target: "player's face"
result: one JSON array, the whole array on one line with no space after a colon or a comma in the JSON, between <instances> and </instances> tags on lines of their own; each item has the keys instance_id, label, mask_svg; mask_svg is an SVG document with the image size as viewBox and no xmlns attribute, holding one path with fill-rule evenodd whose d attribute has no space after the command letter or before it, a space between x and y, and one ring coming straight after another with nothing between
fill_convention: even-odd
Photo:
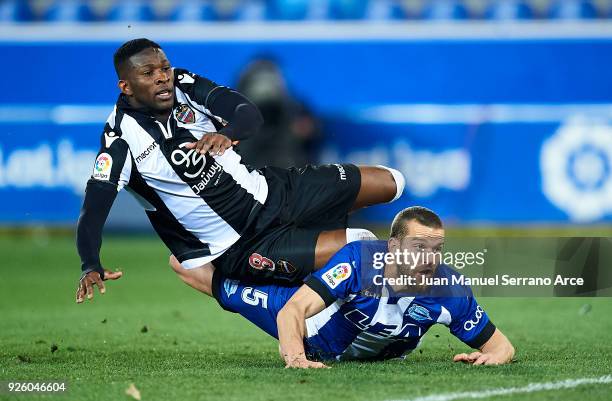
<instances>
[{"instance_id":1,"label":"player's face","mask_svg":"<svg viewBox=\"0 0 612 401\"><path fill-rule=\"evenodd\" d=\"M441 254L444 243L444 230L441 228L434 228L425 226L414 220L407 222L407 235L399 241L398 247L401 252L405 252L412 256L408 258L408 263L398 266L398 271L402 274L409 275L415 277L417 283L421 283L424 277L433 277L441 261Z\"/></svg>"},{"instance_id":2,"label":"player's face","mask_svg":"<svg viewBox=\"0 0 612 401\"><path fill-rule=\"evenodd\" d=\"M162 113L171 110L174 104L174 75L169 61L164 53L161 49L148 48L130 58L126 70L125 79L120 81L119 85L123 93L130 97L130 101L134 107L145 107L151 109L156 112Z\"/></svg>"}]
</instances>

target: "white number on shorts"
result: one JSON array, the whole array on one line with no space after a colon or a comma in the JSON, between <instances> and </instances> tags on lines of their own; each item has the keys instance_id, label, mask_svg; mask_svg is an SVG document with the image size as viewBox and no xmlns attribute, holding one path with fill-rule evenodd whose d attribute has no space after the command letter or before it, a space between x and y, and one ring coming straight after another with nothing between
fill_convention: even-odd
<instances>
[{"instance_id":1,"label":"white number on shorts","mask_svg":"<svg viewBox=\"0 0 612 401\"><path fill-rule=\"evenodd\" d=\"M260 304L260 300L263 308L267 309L267 304L268 294L259 290L254 289L250 287L245 287L242 292L241 295L242 300L247 304L254 306L258 306Z\"/></svg>"}]
</instances>

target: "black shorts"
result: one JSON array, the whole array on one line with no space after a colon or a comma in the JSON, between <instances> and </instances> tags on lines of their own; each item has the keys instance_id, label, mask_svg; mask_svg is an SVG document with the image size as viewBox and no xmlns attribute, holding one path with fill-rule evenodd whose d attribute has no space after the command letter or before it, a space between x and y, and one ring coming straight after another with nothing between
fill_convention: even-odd
<instances>
[{"instance_id":1,"label":"black shorts","mask_svg":"<svg viewBox=\"0 0 612 401\"><path fill-rule=\"evenodd\" d=\"M361 175L357 166L350 164L333 164L318 166L307 166L303 168L282 169L269 167L262 170L268 182L269 190L266 202L249 231L243 234L240 240L213 262L216 268L221 270L226 277L251 281L255 283L274 282L287 285L300 281L314 269L315 251L318 235L323 231L347 228L348 214L353 207L361 186Z\"/></svg>"}]
</instances>

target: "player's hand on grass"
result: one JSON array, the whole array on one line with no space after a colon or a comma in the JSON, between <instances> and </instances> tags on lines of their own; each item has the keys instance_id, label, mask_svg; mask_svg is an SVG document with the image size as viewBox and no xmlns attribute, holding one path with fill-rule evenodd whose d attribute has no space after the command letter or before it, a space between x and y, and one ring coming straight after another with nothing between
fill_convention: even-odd
<instances>
[{"instance_id":1,"label":"player's hand on grass","mask_svg":"<svg viewBox=\"0 0 612 401\"><path fill-rule=\"evenodd\" d=\"M82 276L79 282L76 294L76 303L82 303L86 297L91 300L94 295L93 287L97 285L101 294L105 293L105 289L104 280L116 280L122 277L123 272L119 271L114 272L104 269L104 279L101 278L100 274L96 271L92 271Z\"/></svg>"},{"instance_id":2,"label":"player's hand on grass","mask_svg":"<svg viewBox=\"0 0 612 401\"><path fill-rule=\"evenodd\" d=\"M190 143L185 146L188 149L196 149L196 152L200 154L204 154L208 152L212 155L222 155L226 150L232 146L232 141L227 137L221 134L217 133L206 133L196 142Z\"/></svg>"},{"instance_id":3,"label":"player's hand on grass","mask_svg":"<svg viewBox=\"0 0 612 401\"><path fill-rule=\"evenodd\" d=\"M321 362L309 361L303 354L296 357L292 357L286 356L285 359L286 364L285 368L296 368L300 369L317 368L331 368Z\"/></svg>"},{"instance_id":4,"label":"player's hand on grass","mask_svg":"<svg viewBox=\"0 0 612 401\"><path fill-rule=\"evenodd\" d=\"M463 353L454 356L453 361L456 362L461 362L476 365L493 365L502 364L506 361L501 360L491 353L473 352L469 354Z\"/></svg>"}]
</instances>

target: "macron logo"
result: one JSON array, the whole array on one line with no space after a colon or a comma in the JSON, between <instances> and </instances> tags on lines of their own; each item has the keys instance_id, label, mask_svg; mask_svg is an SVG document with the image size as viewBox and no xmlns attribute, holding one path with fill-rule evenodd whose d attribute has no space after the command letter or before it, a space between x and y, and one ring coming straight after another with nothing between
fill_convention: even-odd
<instances>
[{"instance_id":1,"label":"macron logo","mask_svg":"<svg viewBox=\"0 0 612 401\"><path fill-rule=\"evenodd\" d=\"M148 157L151 152L157 147L157 143L155 142L154 142L148 147L138 156L135 158L136 163L140 163L142 161L147 157Z\"/></svg>"}]
</instances>

